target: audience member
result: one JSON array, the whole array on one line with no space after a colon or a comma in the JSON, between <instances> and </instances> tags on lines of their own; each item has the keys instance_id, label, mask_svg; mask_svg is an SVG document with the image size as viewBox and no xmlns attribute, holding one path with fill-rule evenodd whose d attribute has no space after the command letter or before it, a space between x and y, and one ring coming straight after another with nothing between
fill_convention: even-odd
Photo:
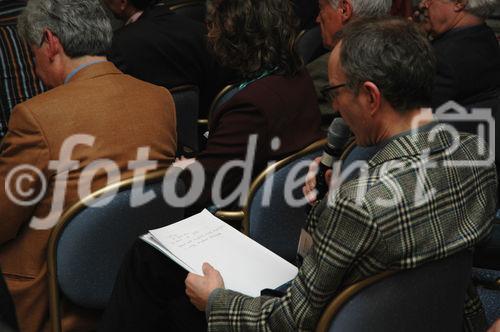
<instances>
[{"instance_id":1,"label":"audience member","mask_svg":"<svg viewBox=\"0 0 500 332\"><path fill-rule=\"evenodd\" d=\"M176 147L175 114L172 96L164 89L123 74L103 56L111 43L112 33L111 26L99 0L31 0L19 18L19 33L31 47L35 56L37 74L51 90L16 106L12 113L8 131L0 147L0 260L4 276L15 303L20 330L28 332L47 330L48 298L46 256L48 238L61 213L88 193L102 187L107 183L129 177L133 174L129 161L139 160L139 147L149 147L149 158L158 162L159 167L167 167L174 159ZM65 302L63 309L63 330L91 330L93 322L87 312Z\"/></svg>"},{"instance_id":2,"label":"audience member","mask_svg":"<svg viewBox=\"0 0 500 332\"><path fill-rule=\"evenodd\" d=\"M431 46L415 25L401 19L387 18L354 22L344 29L343 38L332 53L329 64L330 85L325 92L353 132L358 145L347 158L343 167L347 167L352 154L364 154L366 174L352 178L336 186L327 197L313 207L308 219L306 229L312 236L312 247L306 255L297 275L283 296L252 298L224 288L222 276L208 264L203 265L204 276L189 274L183 284L182 279L188 273L146 243L138 242L127 257L121 270L102 326L102 331L169 330L206 330L217 331L249 330L312 331L325 307L342 287L388 269L410 269L473 247L489 231L495 211L496 189L496 174L493 166L479 166L473 162L482 158L477 150L478 138L467 133L454 138L439 123L433 122L431 113L422 107L429 106L435 67L435 60ZM478 302L470 302L466 308L468 323L484 330L484 315ZM469 162L468 167L457 167L448 163L461 160ZM304 191L309 194L315 185L311 182ZM457 140L456 150L449 151ZM422 188L429 190L425 195Z\"/></svg>"},{"instance_id":3,"label":"audience member","mask_svg":"<svg viewBox=\"0 0 500 332\"><path fill-rule=\"evenodd\" d=\"M436 80L434 85L433 100L432 105L435 109L451 99L463 105L474 104L491 98L499 93L500 85L500 52L498 43L492 29L486 25L485 20L495 9L496 0L447 0L443 1L423 0L419 5L424 11L422 24L427 28L434 39L432 43L438 60Z\"/></svg>"},{"instance_id":4,"label":"audience member","mask_svg":"<svg viewBox=\"0 0 500 332\"><path fill-rule=\"evenodd\" d=\"M206 118L212 100L219 91L235 76L227 70L221 68L207 48L206 37L206 29L203 24L172 12L164 3L157 0L104 0L107 5L117 18L123 21L125 25L114 33L112 46L109 58L117 67L125 73L145 81L168 88L189 84L196 85L200 90L200 117Z\"/></svg>"},{"instance_id":5,"label":"audience member","mask_svg":"<svg viewBox=\"0 0 500 332\"><path fill-rule=\"evenodd\" d=\"M11 1L0 1L0 80L1 84L0 105L0 141L5 134L10 114L15 105L24 101L44 91L45 89L42 82L36 77L31 52L28 45L21 41L18 35L16 25L18 16L26 4L26 1L16 0Z\"/></svg>"},{"instance_id":6,"label":"audience member","mask_svg":"<svg viewBox=\"0 0 500 332\"><path fill-rule=\"evenodd\" d=\"M212 191L217 172L230 161L245 161L249 151L254 162L246 165L252 167L251 179L264 169L270 161L278 160L298 151L323 136L320 130L320 116L312 82L294 48L294 42L296 37L295 22L291 6L287 0L237 0L233 1L209 1L208 6L208 14L209 42L219 62L228 67L239 71L242 77L246 79L228 94L228 99L210 119L208 139L206 149L195 158L204 168L206 181L200 198L192 210L198 210L214 203ZM221 198L227 199L244 178L244 170L240 167L235 167L228 171L222 182ZM255 153L250 150L252 146L249 142L251 135L256 135ZM190 172L186 171L184 178L189 186L192 182ZM232 204L228 201L224 207Z\"/></svg>"},{"instance_id":7,"label":"audience member","mask_svg":"<svg viewBox=\"0 0 500 332\"><path fill-rule=\"evenodd\" d=\"M338 40L337 36L346 24L355 18L384 16L388 14L391 7L391 0L342 0L318 0L320 10L316 20L320 24L324 47L330 50L334 48ZM332 114L331 106L321 93L321 88L325 86L328 82L327 68L330 52L321 56L306 66L313 80L318 98L320 109L322 114Z\"/></svg>"}]
</instances>

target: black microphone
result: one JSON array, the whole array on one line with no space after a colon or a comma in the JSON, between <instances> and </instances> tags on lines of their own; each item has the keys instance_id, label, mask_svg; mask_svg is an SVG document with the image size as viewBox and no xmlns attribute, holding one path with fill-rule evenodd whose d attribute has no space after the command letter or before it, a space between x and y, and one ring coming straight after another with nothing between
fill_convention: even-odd
<instances>
[{"instance_id":1,"label":"black microphone","mask_svg":"<svg viewBox=\"0 0 500 332\"><path fill-rule=\"evenodd\" d=\"M341 155L351 136L351 131L342 118L335 118L332 122L328 129L327 140L316 177L317 200L322 199L328 191L328 184L325 179L325 174L332 166L335 161L340 159Z\"/></svg>"}]
</instances>

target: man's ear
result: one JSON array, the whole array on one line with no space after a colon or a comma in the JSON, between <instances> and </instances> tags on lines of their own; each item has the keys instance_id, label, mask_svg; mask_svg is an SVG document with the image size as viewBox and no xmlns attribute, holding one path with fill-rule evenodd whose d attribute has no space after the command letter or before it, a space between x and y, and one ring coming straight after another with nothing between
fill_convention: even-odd
<instances>
[{"instance_id":1,"label":"man's ear","mask_svg":"<svg viewBox=\"0 0 500 332\"><path fill-rule=\"evenodd\" d=\"M365 95L365 102L367 107L368 107L370 115L372 116L380 109L382 101L382 95L380 90L379 89L373 82L368 81L364 83L363 84L361 88L364 91Z\"/></svg>"},{"instance_id":2,"label":"man's ear","mask_svg":"<svg viewBox=\"0 0 500 332\"><path fill-rule=\"evenodd\" d=\"M350 0L339 0L339 6L341 14L342 22L344 24L346 24L352 17L353 10L352 7Z\"/></svg>"},{"instance_id":3,"label":"man's ear","mask_svg":"<svg viewBox=\"0 0 500 332\"><path fill-rule=\"evenodd\" d=\"M44 32L44 40L47 44L47 50L50 61L53 61L55 57L63 52L63 50L62 46L58 37L49 30L47 28Z\"/></svg>"}]
</instances>

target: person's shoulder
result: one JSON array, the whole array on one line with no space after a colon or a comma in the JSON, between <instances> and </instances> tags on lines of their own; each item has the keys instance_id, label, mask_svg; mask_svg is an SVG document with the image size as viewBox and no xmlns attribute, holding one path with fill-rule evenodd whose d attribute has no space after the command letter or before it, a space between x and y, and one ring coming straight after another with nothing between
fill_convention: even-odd
<instances>
[{"instance_id":1,"label":"person's shoulder","mask_svg":"<svg viewBox=\"0 0 500 332\"><path fill-rule=\"evenodd\" d=\"M474 26L454 29L447 32L436 38L432 43L436 51L448 51L446 50L454 51L459 50L464 51L468 51L471 46L486 42L488 43L496 39L493 30L485 24L482 24Z\"/></svg>"},{"instance_id":2,"label":"person's shoulder","mask_svg":"<svg viewBox=\"0 0 500 332\"><path fill-rule=\"evenodd\" d=\"M65 86L60 86L55 88L48 90L29 99L19 104L17 104L31 110L37 110L42 107L55 103L62 98L64 98L65 92L64 94Z\"/></svg>"},{"instance_id":3,"label":"person's shoulder","mask_svg":"<svg viewBox=\"0 0 500 332\"><path fill-rule=\"evenodd\" d=\"M167 97L171 98L171 93L167 88L144 81L127 74L122 74L118 75L114 75L114 79L121 80L122 84L126 86L126 90L130 90L139 91L144 94L147 94L148 97L144 96L144 102L147 102L147 98L152 97L156 96L158 98L162 98Z\"/></svg>"},{"instance_id":4,"label":"person's shoulder","mask_svg":"<svg viewBox=\"0 0 500 332\"><path fill-rule=\"evenodd\" d=\"M272 74L249 83L238 91L228 102L224 104L224 109L241 108L248 108L252 107L261 112L274 112L285 107L287 105L293 108L293 104L299 99L310 98L315 97L311 78L306 70L302 69L295 76L287 76L279 74Z\"/></svg>"},{"instance_id":5,"label":"person's shoulder","mask_svg":"<svg viewBox=\"0 0 500 332\"><path fill-rule=\"evenodd\" d=\"M185 16L173 12L163 6L158 6L146 12L135 22L122 27L115 32L117 35L126 34L124 35L140 32L146 30L153 34L169 34L184 33L184 31L180 31L177 29L187 29L189 33L193 31L200 33L205 33L206 29L203 23L191 19Z\"/></svg>"},{"instance_id":6,"label":"person's shoulder","mask_svg":"<svg viewBox=\"0 0 500 332\"><path fill-rule=\"evenodd\" d=\"M261 78L250 84L248 86L244 91L251 94L260 94L267 91L267 94L272 91L283 90L292 91L295 89L301 89L303 84L312 84L312 80L308 72L305 68L302 68L294 75L272 74L265 77Z\"/></svg>"}]
</instances>

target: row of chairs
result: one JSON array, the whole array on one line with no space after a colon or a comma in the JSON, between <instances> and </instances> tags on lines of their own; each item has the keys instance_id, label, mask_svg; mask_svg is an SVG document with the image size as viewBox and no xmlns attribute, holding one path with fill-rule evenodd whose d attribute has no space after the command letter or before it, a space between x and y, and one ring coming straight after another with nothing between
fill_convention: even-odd
<instances>
[{"instance_id":1,"label":"row of chairs","mask_svg":"<svg viewBox=\"0 0 500 332\"><path fill-rule=\"evenodd\" d=\"M130 179L111 185L96 192L71 207L62 217L52 232L49 243L48 258L50 307L51 324L54 331L60 331L60 300L61 294L74 303L87 308L104 309L110 297L115 279L121 262L126 252L138 236L152 229L162 227L180 220L184 217L184 208L169 205L174 194L181 198L185 192L184 183L174 176L167 175L165 171L159 171L138 179ZM265 246L290 260L294 259L298 238L298 234L305 219L305 212L299 208L269 224L269 216L275 208L286 210L280 189L290 168L300 162L304 165L298 171L297 177L305 176L309 164L320 152L326 141L322 140L266 169L252 184L246 209L245 228L247 233ZM155 198L146 204L138 207L131 207L130 200L133 193L134 181L145 181L145 191L153 191ZM261 208L260 203L263 191L273 178L271 208ZM165 188L176 188L168 192ZM296 192L298 197L302 193Z\"/></svg>"}]
</instances>

